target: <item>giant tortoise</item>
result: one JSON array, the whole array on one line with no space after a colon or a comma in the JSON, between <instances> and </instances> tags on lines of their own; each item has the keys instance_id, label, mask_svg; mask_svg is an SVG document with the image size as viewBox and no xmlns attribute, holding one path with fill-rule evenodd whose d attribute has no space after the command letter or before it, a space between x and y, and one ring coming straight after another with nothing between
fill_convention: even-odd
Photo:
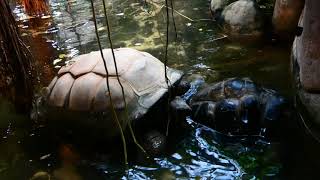
<instances>
[{"instance_id":1,"label":"giant tortoise","mask_svg":"<svg viewBox=\"0 0 320 180\"><path fill-rule=\"evenodd\" d=\"M100 51L97 51L81 55L72 59L73 63L63 67L58 71L58 75L54 78L47 88L46 103L49 108L49 117L51 122L56 122L60 127L67 123L69 126L78 127L84 134L99 132L103 132L104 137L110 139L119 134L119 129L114 119L112 108L109 100L109 96L106 78L107 77ZM119 79L123 87L125 99L127 104L127 114L125 108L125 104L123 100L121 87L117 79L111 49L104 49L103 51L109 75L108 81L109 81L110 92L115 111L123 129L134 120L142 118L148 111L153 106L168 92L168 86L166 82L165 75L164 64L156 58L148 53L129 48L114 49L117 66ZM167 67L167 75L169 82L169 86L179 83L183 73L180 71ZM153 121L152 118L147 121Z\"/></svg>"},{"instance_id":2,"label":"giant tortoise","mask_svg":"<svg viewBox=\"0 0 320 180\"><path fill-rule=\"evenodd\" d=\"M259 86L248 78L230 78L223 81L215 83L204 88L194 95L190 101L190 105L192 108L192 116L194 120L209 126L221 132L234 135L263 135L269 137L275 137L278 129L280 128L281 121L286 115L287 110L289 109L285 99L281 96L276 91Z\"/></svg>"}]
</instances>

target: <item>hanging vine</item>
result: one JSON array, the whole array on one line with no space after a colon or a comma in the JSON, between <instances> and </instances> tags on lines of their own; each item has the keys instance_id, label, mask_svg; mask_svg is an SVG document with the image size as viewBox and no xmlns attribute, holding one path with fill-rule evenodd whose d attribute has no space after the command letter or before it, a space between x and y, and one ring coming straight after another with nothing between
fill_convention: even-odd
<instances>
[{"instance_id":1,"label":"hanging vine","mask_svg":"<svg viewBox=\"0 0 320 180\"><path fill-rule=\"evenodd\" d=\"M169 13L168 0L165 0L166 16L166 36L165 53L164 66L165 76L165 80L167 85L168 91L167 108L167 123L166 132L166 136L168 136L169 132L170 121L171 121L169 114L170 108L170 101L171 95L170 88L169 79L167 75L167 71L168 55L169 37L169 24L170 26Z\"/></svg>"},{"instance_id":2,"label":"hanging vine","mask_svg":"<svg viewBox=\"0 0 320 180\"><path fill-rule=\"evenodd\" d=\"M127 152L126 141L125 139L123 130L117 115L112 99L110 90L109 79L109 74L105 58L103 52L99 35L98 30L96 17L95 13L95 9L93 0L90 0L91 4L92 11L94 23L96 36L100 52L103 62L106 73L106 80L108 92L109 99L114 120L115 120L119 129L123 145L124 157L125 165L129 164L128 163L127 156ZM117 75L118 77L118 74Z\"/></svg>"},{"instance_id":3,"label":"hanging vine","mask_svg":"<svg viewBox=\"0 0 320 180\"><path fill-rule=\"evenodd\" d=\"M124 155L125 164L128 164L127 157L126 139L125 139L123 130L116 112L112 99L110 90L109 79L109 74L108 69L105 58L103 52L100 39L98 30L94 4L93 0L89 0L91 1L91 5L93 16L96 36L101 56L103 61L106 74L106 79L107 87L109 95L109 99L114 120L115 120L119 128L121 134L121 138L123 143ZM121 88L122 96L123 101L125 105L125 110L126 116L129 121L129 116L127 108L127 103L125 97L124 89L119 77L118 72L117 64L115 54L111 37L111 33L109 21L107 14L106 8L106 4L104 0L102 0L104 12L105 19L107 28L108 38L112 55L117 80ZM169 112L169 102L171 94L170 91L170 84L169 79L167 73L168 53L169 39L169 27L170 23L169 16L169 5L168 0L165 0L166 14L166 35L165 56L164 63L165 79L168 89L168 106L167 113ZM130 132L135 144L145 153L147 153L137 141L136 139L130 121L128 125ZM172 17L174 28L176 35L177 40L177 34L175 22L173 14L173 4L172 0L171 0L170 4L172 11ZM167 114L168 118L166 134L168 135L170 120L169 115Z\"/></svg>"},{"instance_id":4,"label":"hanging vine","mask_svg":"<svg viewBox=\"0 0 320 180\"><path fill-rule=\"evenodd\" d=\"M104 14L107 27L108 38L112 54L114 65L116 73L117 80L121 88L122 95L123 101L125 105L125 111L127 120L129 121L129 115L128 111L127 104L125 97L124 89L122 84L119 78L117 64L115 55L112 41L111 36L111 32L108 18L106 10L106 5L104 0L102 0L103 4ZM138 142L136 139L135 135L130 122L128 124L128 125L131 135L135 144L140 148L142 152L146 153L146 152L143 148Z\"/></svg>"},{"instance_id":5,"label":"hanging vine","mask_svg":"<svg viewBox=\"0 0 320 180\"><path fill-rule=\"evenodd\" d=\"M178 37L177 32L176 24L174 16L174 10L173 1L175 0L170 0L171 12L172 19L175 35L175 41L177 41L177 35Z\"/></svg>"}]
</instances>

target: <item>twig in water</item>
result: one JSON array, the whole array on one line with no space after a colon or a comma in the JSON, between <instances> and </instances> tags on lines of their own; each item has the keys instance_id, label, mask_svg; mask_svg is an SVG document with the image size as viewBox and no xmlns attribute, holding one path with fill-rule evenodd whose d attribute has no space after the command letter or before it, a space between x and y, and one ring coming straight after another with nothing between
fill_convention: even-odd
<instances>
[{"instance_id":1,"label":"twig in water","mask_svg":"<svg viewBox=\"0 0 320 180\"><path fill-rule=\"evenodd\" d=\"M172 10L179 15L188 20L192 22L194 22L196 21L191 18L181 13L176 10L169 7L167 6L169 5L163 5L159 8L162 9L164 7L168 8L168 9ZM154 2L150 1L148 2L156 6L160 6L160 5Z\"/></svg>"},{"instance_id":2,"label":"twig in water","mask_svg":"<svg viewBox=\"0 0 320 180\"><path fill-rule=\"evenodd\" d=\"M221 37L216 38L211 41L216 41L224 39L228 37L227 35L223 34L223 36Z\"/></svg>"}]
</instances>

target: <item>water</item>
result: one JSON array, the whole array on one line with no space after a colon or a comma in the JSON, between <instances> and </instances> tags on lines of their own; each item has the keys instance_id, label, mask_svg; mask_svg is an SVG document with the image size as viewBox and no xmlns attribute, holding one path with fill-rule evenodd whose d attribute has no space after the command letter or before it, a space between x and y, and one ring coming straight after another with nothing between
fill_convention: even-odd
<instances>
[{"instance_id":1,"label":"water","mask_svg":"<svg viewBox=\"0 0 320 180\"><path fill-rule=\"evenodd\" d=\"M182 1L177 0L174 4L175 9L182 15L175 13L177 33L176 39L171 19L170 33L169 58L168 62L170 66L183 70L188 74L202 74L208 83L234 76L248 76L260 83L284 92L289 92L289 82L285 80L289 75L289 57L290 51L288 47L281 47L269 42L256 43L236 42L229 40L221 30L218 24L210 19L209 3L205 0L195 1L190 0ZM55 72L71 58L77 55L86 53L98 49L92 18L90 3L84 0L72 1L51 0L52 16L44 19L23 19L24 15L21 11L21 7L17 7L15 12L21 20L21 26L24 30L24 34L31 45L31 49L37 54L36 58ZM144 6L144 2L129 0L107 1L113 43L115 47L130 47L148 52L164 61L164 51L166 27L165 22L165 11L160 2L154 1L155 3ZM98 27L103 48L109 47L107 37L105 22L103 15L102 3L95 3L98 22ZM48 84L55 73L47 69L41 77L46 79L41 83Z\"/></svg>"},{"instance_id":2,"label":"water","mask_svg":"<svg viewBox=\"0 0 320 180\"><path fill-rule=\"evenodd\" d=\"M289 164L308 162L295 156L304 156L300 152L302 147L295 145L306 141L306 136L290 136L298 130L288 126L287 133L290 139L295 139L286 144L281 141L270 143L260 137L230 137L219 133L196 123L188 119L190 130L179 143L163 156L148 160L137 157L131 159L127 170L123 166L121 162L122 153L115 157L99 152L81 152L61 141L53 138L45 127L32 126L30 121L16 114L3 100L2 105L0 117L3 137L0 141L0 179L25 179L33 176L35 172L46 171L52 175L68 177L76 179L211 179L267 179L271 178L275 179L294 174L291 170L296 168ZM252 44L244 41L234 42L223 33L216 22L210 20L209 4L208 0L175 0L175 18L177 30L177 39L172 25L170 29L169 66L182 70L188 75L199 74L209 83L231 77L249 77L258 83L270 88L276 89L290 99L293 95L289 79L289 63L290 47L277 45L271 41L265 41ZM74 57L94 50L98 50L91 13L90 2L86 0L50 0L50 7L53 15L34 18L29 18L23 13L23 9L18 5L13 8L24 39L30 47L39 66L39 85L46 86L55 75L58 69ZM132 0L107 0L107 5L110 22L112 39L115 47L130 47L148 52L164 61L165 33L165 12L159 0L152 4L144 5L144 1ZM106 28L103 14L102 3L95 3L98 25L103 47L108 47ZM298 166L296 173L308 178L308 166L306 164L305 168ZM292 152L282 155L282 149ZM113 150L122 152L121 148Z\"/></svg>"}]
</instances>

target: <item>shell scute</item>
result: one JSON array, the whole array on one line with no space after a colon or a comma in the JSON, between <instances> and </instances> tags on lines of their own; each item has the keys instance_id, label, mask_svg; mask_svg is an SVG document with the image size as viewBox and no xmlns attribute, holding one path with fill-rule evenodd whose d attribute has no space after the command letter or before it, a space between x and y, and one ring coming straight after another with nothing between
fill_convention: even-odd
<instances>
[{"instance_id":1,"label":"shell scute","mask_svg":"<svg viewBox=\"0 0 320 180\"><path fill-rule=\"evenodd\" d=\"M79 55L83 57L79 57L75 63L70 67L69 72L71 73L76 77L86 73L92 72L90 71L95 67L98 62L99 59L93 58L91 58L90 54L86 54L84 55Z\"/></svg>"},{"instance_id":2,"label":"shell scute","mask_svg":"<svg viewBox=\"0 0 320 180\"><path fill-rule=\"evenodd\" d=\"M58 107L62 107L64 106L70 92L70 90L74 82L74 78L68 73L67 73L58 78L57 81L54 86L49 97L49 105L55 106Z\"/></svg>"},{"instance_id":3,"label":"shell scute","mask_svg":"<svg viewBox=\"0 0 320 180\"><path fill-rule=\"evenodd\" d=\"M95 95L98 83L103 79L101 76L97 75L94 73L88 73L84 75L79 77L78 77L75 81L70 93L69 102L69 109L74 110L81 110L83 111L91 109L91 104Z\"/></svg>"},{"instance_id":4,"label":"shell scute","mask_svg":"<svg viewBox=\"0 0 320 180\"><path fill-rule=\"evenodd\" d=\"M140 57L136 50L134 50L126 48L121 48L119 49L115 49L114 51L116 59L118 74L120 76L130 68L132 64L136 63L137 60L138 62ZM114 63L112 53L110 49L104 49L103 52L104 57L106 61L106 65L108 69L108 72L110 76L116 76L116 72ZM98 62L92 71L96 73L101 75L106 76L106 73L103 60L99 51L95 51L97 52L92 52L91 56L93 56L90 58L98 59Z\"/></svg>"},{"instance_id":5,"label":"shell scute","mask_svg":"<svg viewBox=\"0 0 320 180\"><path fill-rule=\"evenodd\" d=\"M95 111L105 111L110 107L109 96L106 80L106 72L103 60L100 51L96 51L88 54L81 55L71 60L75 63L68 66L61 68L58 74L58 81L53 85L53 90L48 101L54 101L52 105L56 106L56 100L59 107L65 106L65 102L67 102L67 108L71 110L86 111L92 110ZM140 109L146 110L162 97L167 92L168 87L165 81L165 77L164 64L150 54L133 49L127 48L114 49L120 83L121 82L128 107L130 108L129 113L134 116L135 112L146 112ZM113 104L117 110L122 110L125 106L122 95L122 90L116 76L116 70L114 66L114 61L111 49L104 49L103 53L109 76L109 85L112 98ZM167 67L167 74L170 82L174 83L182 77L182 72ZM61 97L57 97L53 94L55 89L59 89ZM61 85L60 81L64 82Z\"/></svg>"},{"instance_id":6,"label":"shell scute","mask_svg":"<svg viewBox=\"0 0 320 180\"><path fill-rule=\"evenodd\" d=\"M107 85L106 78L103 78L99 83L97 86L97 91L95 92L95 96L93 102L93 109L97 111L104 111L109 110L110 106L110 99L108 90ZM114 107L119 110L125 108L125 104L123 100L121 89L121 87L119 83L116 78L109 78L110 94L111 94L112 102L114 103ZM132 102L135 97L135 93L133 91L124 80L120 79L120 81L122 84L124 90L125 98L127 104L128 106L133 103Z\"/></svg>"}]
</instances>

